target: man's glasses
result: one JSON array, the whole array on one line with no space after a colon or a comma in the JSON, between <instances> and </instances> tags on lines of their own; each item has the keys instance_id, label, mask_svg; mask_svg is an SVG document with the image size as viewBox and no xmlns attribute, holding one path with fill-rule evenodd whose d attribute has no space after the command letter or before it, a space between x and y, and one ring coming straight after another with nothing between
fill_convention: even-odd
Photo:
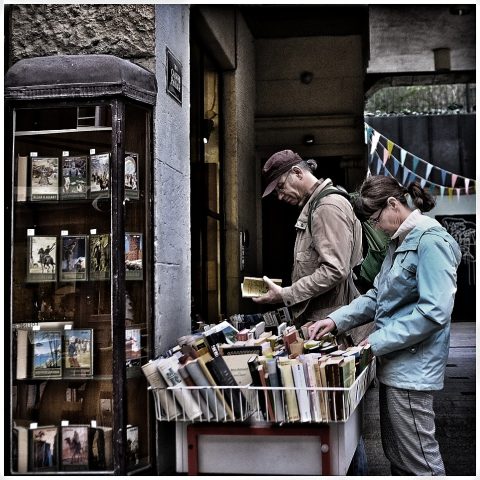
<instances>
[{"instance_id":1,"label":"man's glasses","mask_svg":"<svg viewBox=\"0 0 480 480\"><path fill-rule=\"evenodd\" d=\"M285 178L281 183L279 182L276 187L275 190L275 191L278 197L278 194L286 192L285 191L285 185L290 174L292 170L290 170Z\"/></svg>"}]
</instances>

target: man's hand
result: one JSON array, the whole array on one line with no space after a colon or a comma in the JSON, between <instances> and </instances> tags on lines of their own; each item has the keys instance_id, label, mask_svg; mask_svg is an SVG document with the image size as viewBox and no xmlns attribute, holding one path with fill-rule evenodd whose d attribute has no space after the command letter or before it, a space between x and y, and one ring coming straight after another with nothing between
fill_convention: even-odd
<instances>
[{"instance_id":1,"label":"man's hand","mask_svg":"<svg viewBox=\"0 0 480 480\"><path fill-rule=\"evenodd\" d=\"M327 317L326 319L319 320L314 323L308 327L309 338L310 340L319 339L336 328L336 326L334 322L331 318Z\"/></svg>"},{"instance_id":2,"label":"man's hand","mask_svg":"<svg viewBox=\"0 0 480 480\"><path fill-rule=\"evenodd\" d=\"M251 298L255 303L264 304L269 304L282 303L283 299L281 293L283 289L278 285L273 282L267 277L263 275L263 280L267 285L269 290L266 294L256 297Z\"/></svg>"}]
</instances>

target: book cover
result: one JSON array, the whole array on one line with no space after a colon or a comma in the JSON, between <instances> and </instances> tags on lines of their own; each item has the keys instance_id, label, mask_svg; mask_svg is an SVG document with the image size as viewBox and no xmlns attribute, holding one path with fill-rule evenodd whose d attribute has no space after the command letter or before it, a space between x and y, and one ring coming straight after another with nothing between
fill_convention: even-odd
<instances>
[{"instance_id":1,"label":"book cover","mask_svg":"<svg viewBox=\"0 0 480 480\"><path fill-rule=\"evenodd\" d=\"M247 363L249 367L250 372L252 379L252 386L257 387L262 387L262 381L258 367L260 365L259 356L255 354L251 356ZM260 389L255 389L256 399L259 403L254 406L259 407L259 408L262 415L265 420L270 413L268 413L267 400L264 390Z\"/></svg>"},{"instance_id":2,"label":"book cover","mask_svg":"<svg viewBox=\"0 0 480 480\"><path fill-rule=\"evenodd\" d=\"M126 462L129 469L135 468L135 466L139 464L140 459L139 454L139 426L127 425L126 434L127 441L126 448Z\"/></svg>"},{"instance_id":3,"label":"book cover","mask_svg":"<svg viewBox=\"0 0 480 480\"><path fill-rule=\"evenodd\" d=\"M264 402L266 407L265 416L265 420L270 422L275 421L276 418L274 409L273 408L273 399L271 390L269 388L269 378L264 365L260 363L257 367L258 375L259 373L260 384L263 388L263 390L258 390L258 395L260 395L264 398Z\"/></svg>"},{"instance_id":4,"label":"book cover","mask_svg":"<svg viewBox=\"0 0 480 480\"><path fill-rule=\"evenodd\" d=\"M16 379L24 379L28 377L29 369L31 363L30 354L30 341L31 331L26 329L16 329L15 332L16 339L15 346L16 344L15 353L15 363Z\"/></svg>"},{"instance_id":5,"label":"book cover","mask_svg":"<svg viewBox=\"0 0 480 480\"><path fill-rule=\"evenodd\" d=\"M224 355L223 358L224 361L230 370L238 385L241 386L247 386L252 383L252 379L248 365L248 361L251 356L250 354L238 354L234 355Z\"/></svg>"},{"instance_id":6,"label":"book cover","mask_svg":"<svg viewBox=\"0 0 480 480\"><path fill-rule=\"evenodd\" d=\"M61 173L62 183L60 191L60 199L86 199L88 190L87 165L87 156L70 156L62 156L61 163Z\"/></svg>"},{"instance_id":7,"label":"book cover","mask_svg":"<svg viewBox=\"0 0 480 480\"><path fill-rule=\"evenodd\" d=\"M199 405L199 406L202 411L204 420L209 421L214 418L213 414L208 405L200 389L195 388L191 390L192 395ZM197 386L188 372L185 364L179 366L179 373L185 383L189 387L195 387Z\"/></svg>"},{"instance_id":8,"label":"book cover","mask_svg":"<svg viewBox=\"0 0 480 480\"><path fill-rule=\"evenodd\" d=\"M241 283L241 287L242 297L247 298L262 296L268 292L268 287L263 278L255 277L244 277L243 283ZM282 281L283 280L279 279L269 279L281 287Z\"/></svg>"},{"instance_id":9,"label":"book cover","mask_svg":"<svg viewBox=\"0 0 480 480\"><path fill-rule=\"evenodd\" d=\"M89 264L89 280L108 280L110 277L110 234L93 234L89 236L88 262Z\"/></svg>"},{"instance_id":10,"label":"book cover","mask_svg":"<svg viewBox=\"0 0 480 480\"><path fill-rule=\"evenodd\" d=\"M125 155L125 168L124 172L125 178L125 195L127 198L138 199L139 197L138 171L139 167L139 157L138 153L126 152Z\"/></svg>"},{"instance_id":11,"label":"book cover","mask_svg":"<svg viewBox=\"0 0 480 480\"><path fill-rule=\"evenodd\" d=\"M297 361L291 364L293 378L296 389L295 389L299 410L301 422L309 422L312 420L311 413L311 408L309 394L307 387L303 365Z\"/></svg>"},{"instance_id":12,"label":"book cover","mask_svg":"<svg viewBox=\"0 0 480 480\"><path fill-rule=\"evenodd\" d=\"M329 387L341 387L340 369L339 365L343 360L343 356L336 356L334 357L329 357L325 363L325 370L327 385ZM341 420L343 416L343 391L331 391L329 394L329 408L330 418L333 420Z\"/></svg>"},{"instance_id":13,"label":"book cover","mask_svg":"<svg viewBox=\"0 0 480 480\"><path fill-rule=\"evenodd\" d=\"M28 472L29 450L29 429L24 426L14 426L12 433L12 467L13 471L20 474Z\"/></svg>"},{"instance_id":14,"label":"book cover","mask_svg":"<svg viewBox=\"0 0 480 480\"><path fill-rule=\"evenodd\" d=\"M205 363L215 381L218 386L235 387L239 387L227 364L222 356L218 356ZM224 396L237 418L243 418L246 413L247 407L246 400L241 390L236 388L227 388L223 390Z\"/></svg>"},{"instance_id":15,"label":"book cover","mask_svg":"<svg viewBox=\"0 0 480 480\"><path fill-rule=\"evenodd\" d=\"M56 252L57 236L28 236L28 247L27 272L26 281L35 283L42 282L49 282L56 281L57 275L57 257Z\"/></svg>"},{"instance_id":16,"label":"book cover","mask_svg":"<svg viewBox=\"0 0 480 480\"><path fill-rule=\"evenodd\" d=\"M33 330L33 356L32 377L48 379L58 378L62 378L62 331Z\"/></svg>"},{"instance_id":17,"label":"book cover","mask_svg":"<svg viewBox=\"0 0 480 480\"><path fill-rule=\"evenodd\" d=\"M110 155L109 153L103 153L101 154L94 154L90 155L90 170L89 174L90 192L90 197L93 198L101 196L105 198L109 196L110 175L109 171Z\"/></svg>"},{"instance_id":18,"label":"book cover","mask_svg":"<svg viewBox=\"0 0 480 480\"><path fill-rule=\"evenodd\" d=\"M28 156L22 156L18 155L17 159L16 182L16 202L26 202L28 197L27 196L27 189L28 167Z\"/></svg>"},{"instance_id":19,"label":"book cover","mask_svg":"<svg viewBox=\"0 0 480 480\"><path fill-rule=\"evenodd\" d=\"M29 429L29 471L36 472L57 471L59 466L58 461L58 447L57 443L58 439L58 428L55 426L45 426Z\"/></svg>"},{"instance_id":20,"label":"book cover","mask_svg":"<svg viewBox=\"0 0 480 480\"><path fill-rule=\"evenodd\" d=\"M125 330L125 358L128 365L139 364L142 353L141 350L141 329L139 328L127 327Z\"/></svg>"},{"instance_id":21,"label":"book cover","mask_svg":"<svg viewBox=\"0 0 480 480\"><path fill-rule=\"evenodd\" d=\"M61 469L66 471L73 470L88 470L89 466L88 457L89 446L88 448L89 429L89 425L70 425L60 427L61 437L60 460Z\"/></svg>"},{"instance_id":22,"label":"book cover","mask_svg":"<svg viewBox=\"0 0 480 480\"><path fill-rule=\"evenodd\" d=\"M201 417L202 413L198 404L193 397L191 393L187 388L187 386L178 373L179 363L177 357L170 357L166 358L160 358L157 362L157 366L161 375L162 375L168 386L173 387L179 387L173 390L176 399L182 407L182 413L191 420Z\"/></svg>"},{"instance_id":23,"label":"book cover","mask_svg":"<svg viewBox=\"0 0 480 480\"><path fill-rule=\"evenodd\" d=\"M309 392L310 401L311 405L311 409L312 417L315 422L321 422L322 420L319 391L314 389L319 386L317 383L317 379L314 366L318 364L318 360L321 354L308 354L303 356L303 364L305 373L306 383L307 387L311 387L312 388Z\"/></svg>"},{"instance_id":24,"label":"book cover","mask_svg":"<svg viewBox=\"0 0 480 480\"><path fill-rule=\"evenodd\" d=\"M212 360L212 356L208 354L203 355L198 357L198 363L200 366L204 375L211 386L218 387L218 386L210 372L206 364L208 361ZM225 410L226 412L227 419L234 420L235 418L234 414L232 410L226 400L221 388L215 388L214 390L217 397L217 403L219 402Z\"/></svg>"},{"instance_id":25,"label":"book cover","mask_svg":"<svg viewBox=\"0 0 480 480\"><path fill-rule=\"evenodd\" d=\"M350 388L353 384L355 380L355 357L352 355L348 356L344 356L343 361L339 364L340 372L341 385L345 388Z\"/></svg>"},{"instance_id":26,"label":"book cover","mask_svg":"<svg viewBox=\"0 0 480 480\"><path fill-rule=\"evenodd\" d=\"M143 280L143 235L140 233L133 233L125 233L125 280Z\"/></svg>"},{"instance_id":27,"label":"book cover","mask_svg":"<svg viewBox=\"0 0 480 480\"><path fill-rule=\"evenodd\" d=\"M43 157L35 156L31 152L31 197L31 201L37 201L58 200L58 195L59 161L59 157Z\"/></svg>"},{"instance_id":28,"label":"book cover","mask_svg":"<svg viewBox=\"0 0 480 480\"><path fill-rule=\"evenodd\" d=\"M210 388L201 388L199 390L200 394L204 399L209 408L212 413L213 417L216 421L225 421L228 417L227 412L220 397L216 393L214 389ZM205 375L200 361L196 358L188 361L185 365L185 367L193 381L198 387L211 387L212 384Z\"/></svg>"},{"instance_id":29,"label":"book cover","mask_svg":"<svg viewBox=\"0 0 480 480\"><path fill-rule=\"evenodd\" d=\"M300 414L297 400L294 388L287 388L285 391L285 395L287 418L289 422L296 422L300 420ZM295 387L290 361L280 360L278 366L283 387Z\"/></svg>"},{"instance_id":30,"label":"book cover","mask_svg":"<svg viewBox=\"0 0 480 480\"><path fill-rule=\"evenodd\" d=\"M281 382L280 382L276 359L266 359L266 368L268 375L268 382L271 387L275 387L271 389L272 397L272 401L273 407L275 414L275 420L278 422L285 422L285 413L283 396L281 390L277 390L276 387L281 387Z\"/></svg>"},{"instance_id":31,"label":"book cover","mask_svg":"<svg viewBox=\"0 0 480 480\"><path fill-rule=\"evenodd\" d=\"M155 403L156 409L158 405L162 410L161 412L157 412L157 418L164 418L169 421L178 417L181 413L181 412L173 396L166 390L167 386L166 382L160 374L157 365L157 361L151 360L149 362L141 367L149 385L154 389L153 392L157 399Z\"/></svg>"},{"instance_id":32,"label":"book cover","mask_svg":"<svg viewBox=\"0 0 480 480\"><path fill-rule=\"evenodd\" d=\"M221 345L220 351L223 356L238 355L262 355L262 347L259 345Z\"/></svg>"},{"instance_id":33,"label":"book cover","mask_svg":"<svg viewBox=\"0 0 480 480\"><path fill-rule=\"evenodd\" d=\"M72 329L64 330L63 341L64 339L64 363L63 367L64 377L70 377L74 378L89 377L93 375L93 329Z\"/></svg>"},{"instance_id":34,"label":"book cover","mask_svg":"<svg viewBox=\"0 0 480 480\"><path fill-rule=\"evenodd\" d=\"M87 236L83 235L77 235L75 236L60 236L61 266L59 273L59 281L87 281Z\"/></svg>"},{"instance_id":35,"label":"book cover","mask_svg":"<svg viewBox=\"0 0 480 480\"><path fill-rule=\"evenodd\" d=\"M89 448L89 468L91 471L100 470L109 470L113 469L113 447L112 443L113 439L113 431L111 427L99 426L94 427L90 427L88 444Z\"/></svg>"}]
</instances>

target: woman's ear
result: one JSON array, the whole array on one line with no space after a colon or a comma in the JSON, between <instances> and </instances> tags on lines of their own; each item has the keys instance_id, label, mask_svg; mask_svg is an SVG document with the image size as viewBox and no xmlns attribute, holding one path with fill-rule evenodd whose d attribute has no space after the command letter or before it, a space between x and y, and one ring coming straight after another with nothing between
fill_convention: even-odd
<instances>
[{"instance_id":1,"label":"woman's ear","mask_svg":"<svg viewBox=\"0 0 480 480\"><path fill-rule=\"evenodd\" d=\"M391 207L395 208L398 207L399 203L400 203L395 197L391 196L392 197L388 197L387 202L387 204Z\"/></svg>"}]
</instances>

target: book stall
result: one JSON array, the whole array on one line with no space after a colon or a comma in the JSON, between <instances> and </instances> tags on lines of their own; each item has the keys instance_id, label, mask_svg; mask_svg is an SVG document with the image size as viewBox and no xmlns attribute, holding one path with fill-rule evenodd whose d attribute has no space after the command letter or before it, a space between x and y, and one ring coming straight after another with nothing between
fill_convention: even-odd
<instances>
[{"instance_id":1,"label":"book stall","mask_svg":"<svg viewBox=\"0 0 480 480\"><path fill-rule=\"evenodd\" d=\"M217 325L205 326L203 331L178 339L178 345L160 357L142 366L155 402L157 421L176 422L177 446L177 472L220 474L346 474L361 434L362 400L375 375L375 362L369 345L361 346L338 344L334 336L328 335L319 341L308 340L307 324L299 330L293 325L287 307L275 311L251 315L235 315ZM292 451L296 452L296 462L290 460Z\"/></svg>"}]
</instances>

